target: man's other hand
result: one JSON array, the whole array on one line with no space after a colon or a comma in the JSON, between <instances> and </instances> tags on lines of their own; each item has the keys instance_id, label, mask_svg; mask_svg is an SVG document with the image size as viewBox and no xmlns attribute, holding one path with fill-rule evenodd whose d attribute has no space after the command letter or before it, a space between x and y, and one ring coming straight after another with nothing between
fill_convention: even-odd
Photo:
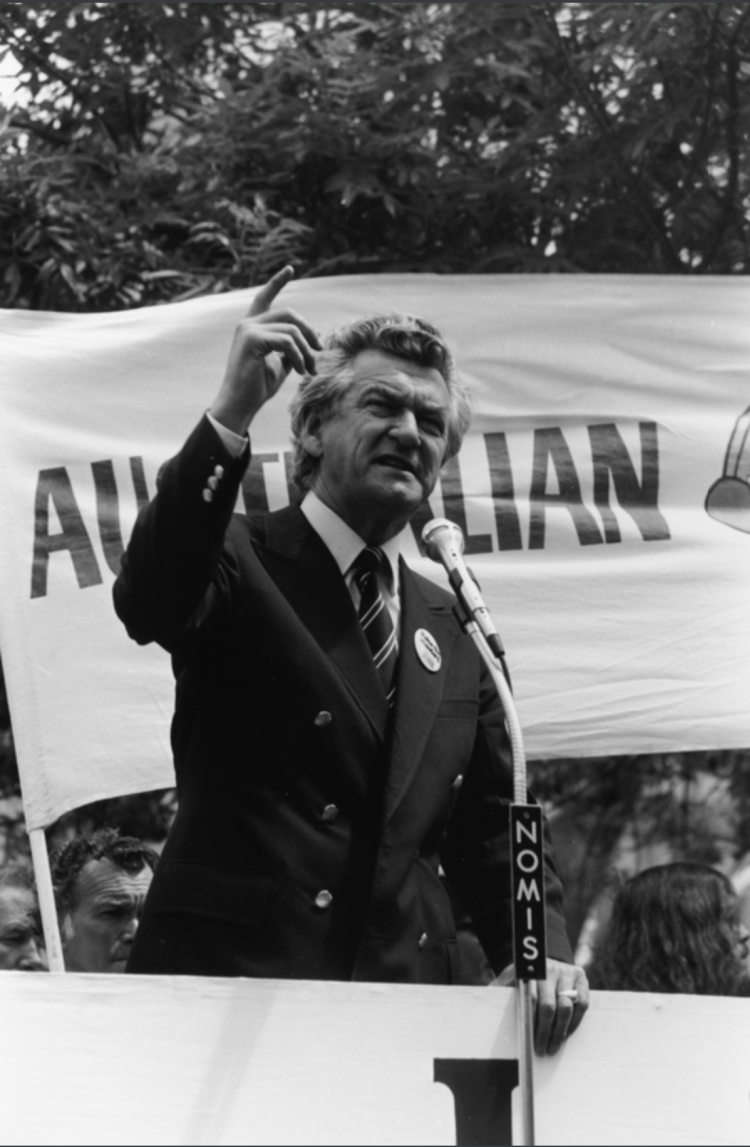
<instances>
[{"instance_id":1,"label":"man's other hand","mask_svg":"<svg viewBox=\"0 0 750 1147\"><path fill-rule=\"evenodd\" d=\"M589 1006L589 987L585 972L578 966L547 958L547 980L532 982L532 995L534 1003L534 1049L538 1055L555 1054L565 1041L580 1025ZM511 986L515 984L513 967L509 965L489 986Z\"/></svg>"}]
</instances>

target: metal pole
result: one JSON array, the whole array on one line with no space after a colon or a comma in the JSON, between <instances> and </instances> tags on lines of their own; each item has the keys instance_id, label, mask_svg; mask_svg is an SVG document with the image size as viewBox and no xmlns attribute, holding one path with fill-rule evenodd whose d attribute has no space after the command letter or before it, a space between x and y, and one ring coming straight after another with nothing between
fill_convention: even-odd
<instances>
[{"instance_id":1,"label":"metal pole","mask_svg":"<svg viewBox=\"0 0 750 1147\"><path fill-rule=\"evenodd\" d=\"M535 1147L533 1063L533 1007L532 982L520 978L517 967L516 982L517 1021L519 1049L519 1086L521 1101L522 1132L521 1147ZM513 763L514 803L526 805L527 801L527 781L526 762L521 729L511 691L504 675L477 624L471 618L462 625L468 635L472 638L491 675L503 706L511 746Z\"/></svg>"},{"instance_id":2,"label":"metal pole","mask_svg":"<svg viewBox=\"0 0 750 1147\"><path fill-rule=\"evenodd\" d=\"M530 981L517 980L516 993L518 1021L519 1061L519 1082L521 1102L522 1136L521 1142L526 1147L534 1147L535 1141L533 1068L533 1008L532 985Z\"/></svg>"},{"instance_id":3,"label":"metal pole","mask_svg":"<svg viewBox=\"0 0 750 1147\"><path fill-rule=\"evenodd\" d=\"M65 968L52 881L45 833L43 829L34 829L29 832L30 844L48 963L50 972L65 973Z\"/></svg>"}]
</instances>

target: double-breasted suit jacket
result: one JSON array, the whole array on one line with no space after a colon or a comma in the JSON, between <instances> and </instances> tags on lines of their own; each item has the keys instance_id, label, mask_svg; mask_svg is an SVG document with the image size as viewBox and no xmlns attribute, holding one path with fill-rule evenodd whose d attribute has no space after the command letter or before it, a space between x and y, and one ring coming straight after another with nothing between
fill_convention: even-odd
<instances>
[{"instance_id":1,"label":"double-breasted suit jacket","mask_svg":"<svg viewBox=\"0 0 750 1147\"><path fill-rule=\"evenodd\" d=\"M510 757L502 710L480 658L453 618L451 596L400 563L401 629L396 705L390 714L346 584L332 555L297 506L252 518L232 513L247 459L233 459L205 417L162 474L158 494L138 519L114 589L115 608L135 641L158 641L172 656L177 691L172 735L180 807L151 887L128 968L140 972L449 983L459 979L459 953L451 907L438 871L440 862L464 899L491 962L498 970L511 961L508 805L512 795ZM548 860L548 954L571 959L562 919L560 882ZM414 634L426 629L440 648L440 667L431 672L418 657ZM218 479L210 500L204 492L211 475Z\"/></svg>"}]
</instances>

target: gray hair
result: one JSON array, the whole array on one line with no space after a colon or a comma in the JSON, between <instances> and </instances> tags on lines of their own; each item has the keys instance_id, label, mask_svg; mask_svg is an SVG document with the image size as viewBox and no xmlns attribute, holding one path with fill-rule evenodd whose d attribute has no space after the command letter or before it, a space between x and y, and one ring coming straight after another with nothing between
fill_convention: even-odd
<instances>
[{"instance_id":1,"label":"gray hair","mask_svg":"<svg viewBox=\"0 0 750 1147\"><path fill-rule=\"evenodd\" d=\"M364 351L376 350L439 372L446 383L451 399L446 460L457 453L471 420L469 392L457 371L449 348L437 329L425 320L408 314L388 313L359 319L329 335L316 361L316 374L304 376L290 406L293 453L292 477L300 490L310 490L321 460L309 454L302 445L301 435L310 418L314 416L323 421L331 416L353 380L355 358Z\"/></svg>"}]
</instances>

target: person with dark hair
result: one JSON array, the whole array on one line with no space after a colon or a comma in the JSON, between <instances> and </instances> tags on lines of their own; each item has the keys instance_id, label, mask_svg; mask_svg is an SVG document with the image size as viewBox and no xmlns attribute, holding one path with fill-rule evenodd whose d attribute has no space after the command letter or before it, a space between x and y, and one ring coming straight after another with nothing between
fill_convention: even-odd
<instances>
[{"instance_id":1,"label":"person with dark hair","mask_svg":"<svg viewBox=\"0 0 750 1147\"><path fill-rule=\"evenodd\" d=\"M750 994L747 962L750 934L740 920L737 896L729 879L713 868L699 863L677 862L648 868L627 881L616 893L608 926L596 947L591 969L592 986L602 989L729 996Z\"/></svg>"},{"instance_id":2,"label":"person with dark hair","mask_svg":"<svg viewBox=\"0 0 750 1147\"><path fill-rule=\"evenodd\" d=\"M41 927L33 875L25 865L15 862L0 872L0 970L47 971L47 966L41 938Z\"/></svg>"},{"instance_id":3,"label":"person with dark hair","mask_svg":"<svg viewBox=\"0 0 750 1147\"><path fill-rule=\"evenodd\" d=\"M118 829L102 828L89 835L76 835L51 857L51 869L66 969L70 971L112 973L124 971L144 903L156 866L159 854L134 837L120 836Z\"/></svg>"},{"instance_id":4,"label":"person with dark hair","mask_svg":"<svg viewBox=\"0 0 750 1147\"><path fill-rule=\"evenodd\" d=\"M286 267L261 289L235 336L220 392L178 455L163 468L156 497L138 518L114 588L115 606L131 637L141 643L156 641L171 653L177 688L172 735L180 806L157 871L127 969L134 972L438 983L461 983L460 952L451 905L439 875L441 863L464 902L495 971L506 974L512 958L508 807L512 797L512 770L503 710L481 659L454 619L452 595L409 569L400 555L401 536L432 491L444 462L457 453L469 423L469 399L446 341L432 324L410 314L382 314L357 321L331 335L323 346L308 322L291 309L270 306L293 272ZM241 479L250 461L248 427L293 367L303 376L292 406L295 481L304 499L275 513L234 514ZM561 890L547 839L548 979L540 983L535 1044L540 1052L555 1051L580 1022L588 1003L586 974L574 966L563 920Z\"/></svg>"}]
</instances>

